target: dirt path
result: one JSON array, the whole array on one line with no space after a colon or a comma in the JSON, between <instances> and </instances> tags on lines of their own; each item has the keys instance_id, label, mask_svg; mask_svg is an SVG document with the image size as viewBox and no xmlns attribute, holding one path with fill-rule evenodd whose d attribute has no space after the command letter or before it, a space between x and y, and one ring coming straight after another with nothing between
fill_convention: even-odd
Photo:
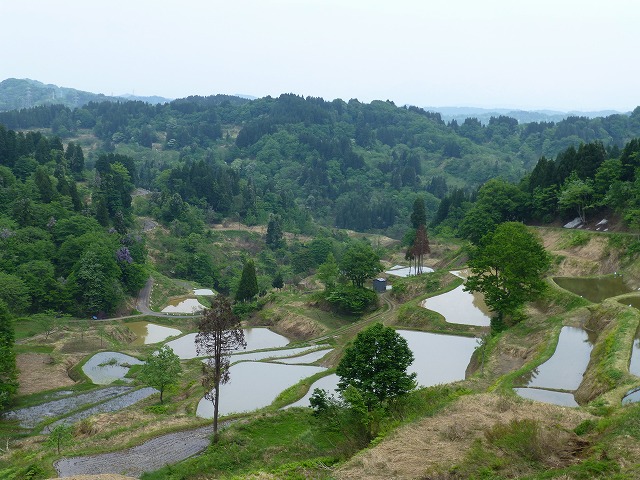
<instances>
[{"instance_id":1,"label":"dirt path","mask_svg":"<svg viewBox=\"0 0 640 480\"><path fill-rule=\"evenodd\" d=\"M60 477L66 477L84 474L122 474L138 478L145 472L153 471L163 467L183 460L199 453L210 445L210 437L213 433L213 427L209 425L204 427L159 436L144 443L126 450L98 455L66 458L57 461L54 465ZM221 429L226 426L231 422L222 422Z\"/></svg>"}]
</instances>

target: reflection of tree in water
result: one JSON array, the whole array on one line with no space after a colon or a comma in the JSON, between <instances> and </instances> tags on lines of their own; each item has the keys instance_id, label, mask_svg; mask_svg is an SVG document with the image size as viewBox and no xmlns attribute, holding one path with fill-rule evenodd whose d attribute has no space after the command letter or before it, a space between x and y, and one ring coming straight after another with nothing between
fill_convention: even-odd
<instances>
[{"instance_id":1,"label":"reflection of tree in water","mask_svg":"<svg viewBox=\"0 0 640 480\"><path fill-rule=\"evenodd\" d=\"M538 366L532 370L524 374L519 377L514 381L514 385L519 386L525 387L529 385L539 375L539 371Z\"/></svg>"}]
</instances>

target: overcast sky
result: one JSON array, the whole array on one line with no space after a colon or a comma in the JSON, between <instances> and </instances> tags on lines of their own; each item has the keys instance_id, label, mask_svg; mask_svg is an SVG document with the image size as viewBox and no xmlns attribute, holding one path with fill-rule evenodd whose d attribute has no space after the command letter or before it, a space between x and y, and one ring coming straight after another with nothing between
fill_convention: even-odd
<instances>
[{"instance_id":1,"label":"overcast sky","mask_svg":"<svg viewBox=\"0 0 640 480\"><path fill-rule=\"evenodd\" d=\"M47 0L0 0L0 78L26 78L103 94L159 95L172 98L220 93L262 96L292 93L329 99L392 100L398 105L499 107L531 109L586 110L614 109L628 112L640 104L640 3L636 0L335 0Z\"/></svg>"}]
</instances>

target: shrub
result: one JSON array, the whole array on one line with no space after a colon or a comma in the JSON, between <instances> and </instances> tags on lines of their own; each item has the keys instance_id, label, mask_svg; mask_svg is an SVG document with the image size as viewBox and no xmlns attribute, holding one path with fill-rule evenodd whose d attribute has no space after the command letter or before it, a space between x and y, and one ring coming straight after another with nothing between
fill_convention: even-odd
<instances>
[{"instance_id":1,"label":"shrub","mask_svg":"<svg viewBox=\"0 0 640 480\"><path fill-rule=\"evenodd\" d=\"M378 303L377 294L373 291L365 288L348 285L338 285L327 295L326 300L344 312L352 314L360 314Z\"/></svg>"}]
</instances>

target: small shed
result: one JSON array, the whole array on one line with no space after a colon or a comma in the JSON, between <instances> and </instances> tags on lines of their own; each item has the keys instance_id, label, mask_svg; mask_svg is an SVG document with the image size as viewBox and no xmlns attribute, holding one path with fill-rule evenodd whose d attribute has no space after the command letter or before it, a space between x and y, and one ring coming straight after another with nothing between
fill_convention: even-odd
<instances>
[{"instance_id":1,"label":"small shed","mask_svg":"<svg viewBox=\"0 0 640 480\"><path fill-rule=\"evenodd\" d=\"M386 292L386 286L387 282L385 278L377 278L373 280L373 287L374 291L378 293L382 293Z\"/></svg>"}]
</instances>

